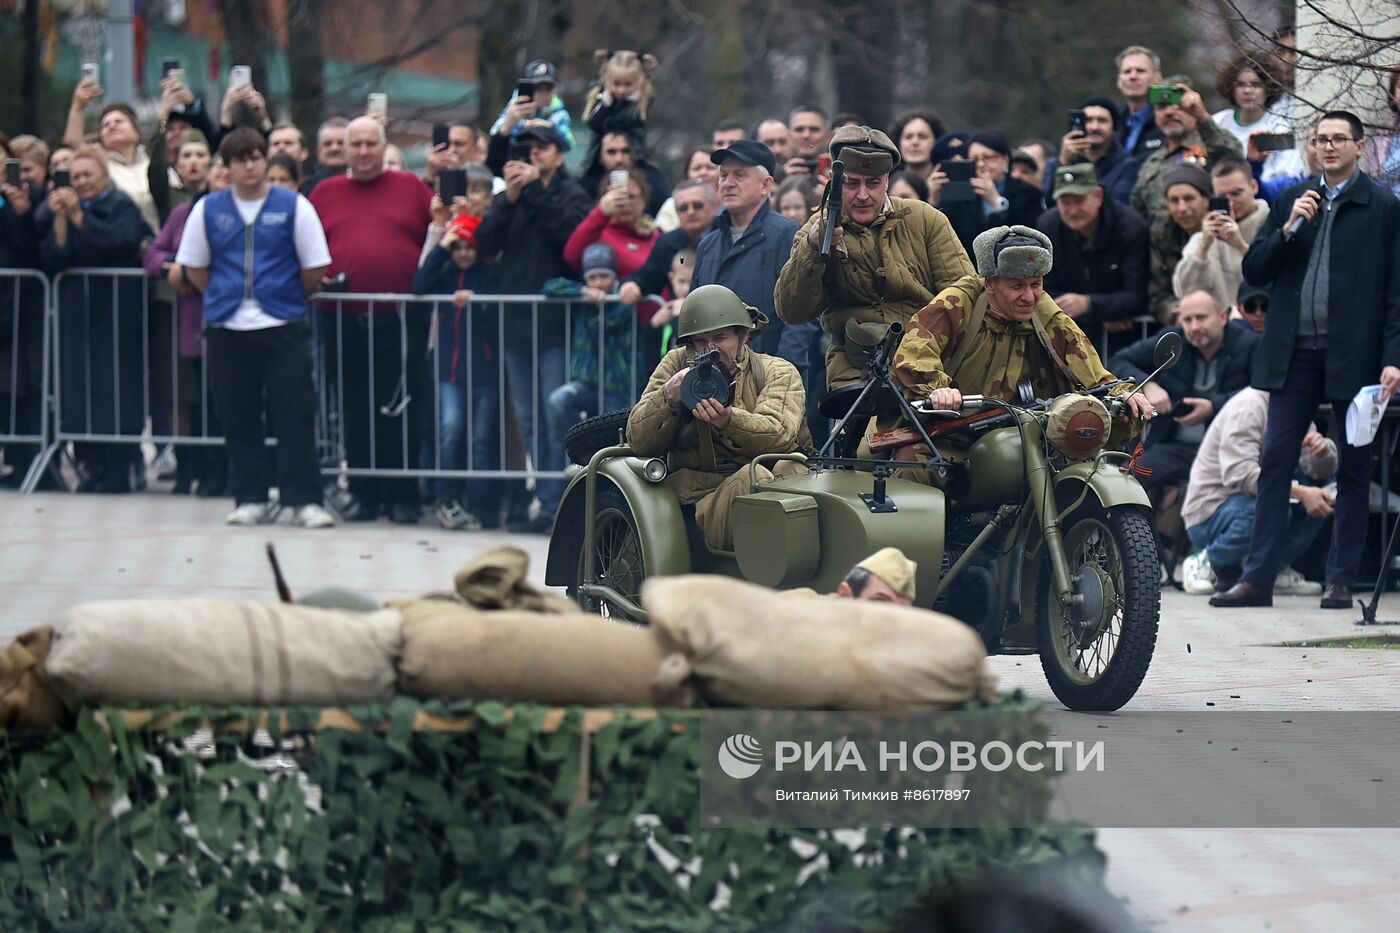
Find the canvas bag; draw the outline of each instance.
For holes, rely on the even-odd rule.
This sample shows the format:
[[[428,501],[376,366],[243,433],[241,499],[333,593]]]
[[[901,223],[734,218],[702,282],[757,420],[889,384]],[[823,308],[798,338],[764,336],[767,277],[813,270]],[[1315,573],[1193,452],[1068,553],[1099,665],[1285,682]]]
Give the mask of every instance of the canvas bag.
[[[47,666],[57,692],[70,707],[83,702],[110,703],[203,702],[221,704],[288,705],[337,705],[388,701],[394,694],[396,660],[402,649],[401,615],[392,609],[366,613],[283,604],[217,599],[103,601],[80,605],[66,612],[55,625],[56,637]]]
[[[578,612],[567,614],[504,610],[482,612],[447,600],[417,599],[394,604],[403,612],[405,640],[399,683],[402,693],[423,698],[464,698],[536,702],[554,705],[686,705],[682,695],[657,695],[652,687],[665,652],[651,629]]]
[[[769,709],[897,710],[953,708],[973,699],[995,700],[995,677],[987,666],[983,642],[973,629],[952,617],[922,609],[816,595],[784,593],[742,581],[716,576],[692,575],[647,579],[641,597],[652,623],[672,649],[663,666],[663,685],[687,678],[710,701]]]

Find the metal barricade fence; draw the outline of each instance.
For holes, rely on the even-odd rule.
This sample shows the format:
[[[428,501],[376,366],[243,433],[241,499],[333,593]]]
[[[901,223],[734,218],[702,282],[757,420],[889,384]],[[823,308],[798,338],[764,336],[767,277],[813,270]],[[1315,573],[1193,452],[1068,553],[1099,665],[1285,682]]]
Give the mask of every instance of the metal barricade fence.
[[[641,324],[634,308],[609,317],[594,303],[535,295],[475,295],[459,309],[451,295],[318,293],[310,298],[310,347],[318,404],[315,432],[323,476],[448,482],[532,479],[559,487],[565,474],[564,431],[581,417],[632,405],[662,353],[660,331]],[[7,385],[0,384],[0,445],[9,450],[40,444],[21,489],[31,492],[50,460],[68,445],[166,445],[211,447],[222,446],[198,322],[186,321],[183,344],[179,305],[152,302],[157,283],[140,268],[75,268],[50,278],[34,270],[0,270],[0,313],[28,282],[42,296],[29,314],[38,319],[40,383],[49,393],[22,393],[14,362],[26,330],[23,312],[0,322],[0,340],[9,339]],[[1142,337],[1158,327],[1155,318],[1133,318]],[[1103,330],[1098,341],[1105,363],[1110,334]]]
[[[4,269],[0,271],[0,446],[4,451],[2,478],[17,477],[20,489],[26,491],[36,485],[42,469],[41,454],[50,434],[49,406],[46,394],[50,381],[50,328],[48,322],[50,303],[50,282],[46,276],[36,270]]]
[[[48,317],[53,364],[52,395],[52,430],[36,470],[40,472],[71,443],[81,468],[105,463],[112,468],[110,454],[126,445],[133,447],[117,459],[134,472],[142,467],[136,444],[220,447],[224,439],[210,427],[215,421],[207,369],[203,364],[203,338],[198,321],[185,321],[183,342],[179,302],[156,302],[158,283],[143,268],[73,268],[53,276]],[[126,479],[110,476],[119,489]]]
[[[319,400],[318,442],[325,471],[361,478],[467,480],[508,479],[562,480],[566,476],[563,432],[581,416],[630,406],[640,394],[649,372],[661,356],[632,308],[626,308],[624,322],[615,306],[529,295],[476,295],[459,308],[451,295],[321,293],[312,297],[316,369]],[[591,343],[589,361],[577,354]],[[511,443],[518,425],[520,444]]]
[[[1156,318],[1150,315],[1140,315],[1130,319],[1124,319],[1136,326],[1136,333],[1129,342],[1150,337],[1163,327]],[[1105,326],[1101,326],[1096,346],[1102,363],[1107,367],[1108,359],[1112,354],[1110,350],[1117,332],[1111,331]]]

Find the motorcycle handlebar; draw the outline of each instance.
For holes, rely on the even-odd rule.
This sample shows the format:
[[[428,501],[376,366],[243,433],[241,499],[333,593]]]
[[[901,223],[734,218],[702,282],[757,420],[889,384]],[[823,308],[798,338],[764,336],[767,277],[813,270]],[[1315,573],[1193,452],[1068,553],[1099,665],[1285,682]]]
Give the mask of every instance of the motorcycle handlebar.
[[[931,407],[929,402],[926,398],[912,407],[920,414],[951,416],[960,416],[978,411],[987,406],[986,396],[980,395],[966,395],[962,397],[962,404],[960,409],[936,409]]]

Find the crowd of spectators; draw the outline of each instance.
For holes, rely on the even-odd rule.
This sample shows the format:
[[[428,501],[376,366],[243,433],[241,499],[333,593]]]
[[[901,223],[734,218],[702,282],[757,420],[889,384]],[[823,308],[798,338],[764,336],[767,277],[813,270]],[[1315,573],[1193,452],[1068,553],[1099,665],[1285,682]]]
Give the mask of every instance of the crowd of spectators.
[[[60,280],[58,308],[61,421],[93,439],[71,451],[81,489],[122,493],[144,487],[146,470],[137,445],[109,439],[229,434],[231,450],[176,445],[175,491],[256,499],[258,521],[276,516],[265,497],[272,463],[245,440],[304,424],[298,368],[272,368],[260,382],[204,362],[218,343],[254,356],[284,349],[213,312],[193,255],[210,267],[210,248],[191,249],[189,229],[248,232],[247,269],[262,216],[292,210],[300,245],[303,209],[315,220],[329,258],[300,256],[331,287],[354,293],[451,296],[433,305],[390,300],[313,304],[321,387],[333,393],[349,482],[327,499],[342,520],[420,521],[425,504],[445,528],[547,531],[565,486],[561,479],[407,479],[414,470],[563,471],[565,431],[583,416],[629,406],[672,341],[679,304],[693,286],[725,284],[768,319],[752,345],[793,363],[807,387],[809,429],[819,445],[829,429],[816,407],[827,388],[829,336],[811,314],[778,316],[773,293],[799,230],[819,207],[833,131],[862,120],[808,104],[746,124],[725,119],[687,153],[675,184],[651,157],[647,124],[658,62],[650,54],[599,52],[597,76],[575,121],[560,95],[553,63],[532,61],[487,131],[462,121],[439,128],[421,176],[405,170],[403,152],[388,142],[384,113],[326,119],[313,136],[273,117],[252,83],[231,84],[214,114],[174,71],[161,82],[157,124],[143,137],[135,112],[89,79],[77,85],[61,141],[0,137],[0,154],[18,167],[0,188],[0,267],[54,273],[77,267],[143,269],[151,276]],[[1167,418],[1150,432],[1142,457],[1153,491],[1187,486],[1203,443],[1220,456],[1209,430],[1234,395],[1248,387],[1272,292],[1247,284],[1247,254],[1285,192],[1324,169],[1315,129],[1295,122],[1293,33],[1282,30],[1267,53],[1237,54],[1221,65],[1212,86],[1225,106],[1212,114],[1191,76],[1168,74],[1151,48],[1133,45],[1119,53],[1100,93],[1066,102],[1066,130],[1059,140],[1026,139],[1016,148],[996,127],[952,128],[929,106],[902,112],[887,129],[900,154],[888,195],[937,207],[966,251],[981,231],[1011,223],[1039,228],[1054,246],[1045,292],[1092,337],[1115,375],[1143,379],[1152,368],[1143,329],[1177,328],[1188,345],[1183,365],[1147,384],[1146,395]],[[37,287],[22,281],[0,293],[0,435],[34,432],[42,369]],[[1379,188],[1400,194],[1400,115],[1385,131],[1365,136],[1363,167]],[[246,178],[219,212],[199,208],[231,185],[224,142],[246,132],[264,143],[236,146],[242,172],[256,149],[264,187]],[[279,478],[285,506],[307,505],[303,445]],[[14,484],[37,449],[10,443],[2,463]],[[872,266],[870,287],[924,294],[932,284],[896,282]],[[249,274],[245,297],[283,325],[278,296],[259,295]],[[259,403],[206,404],[222,392],[265,394]],[[1388,107],[1400,114],[1400,68],[1390,75]],[[298,318],[277,339],[311,342]],[[488,295],[546,296],[534,304],[491,301]],[[255,189],[268,207],[250,213],[243,194]],[[1211,570],[1197,554],[1192,588]],[[1220,565],[1218,580],[1233,583],[1238,574]]]

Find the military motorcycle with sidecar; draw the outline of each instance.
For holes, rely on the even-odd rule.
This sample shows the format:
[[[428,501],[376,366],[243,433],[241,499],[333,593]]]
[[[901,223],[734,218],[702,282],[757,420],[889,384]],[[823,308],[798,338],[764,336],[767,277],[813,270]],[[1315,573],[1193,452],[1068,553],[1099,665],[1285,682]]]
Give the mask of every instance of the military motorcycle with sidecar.
[[[869,382],[837,390],[822,401],[822,412],[839,421],[821,452],[761,455],[747,469],[795,460],[807,470],[759,483],[752,494],[736,497],[731,514],[734,550],[709,547],[689,506],[682,506],[669,486],[666,460],[636,458],[623,436],[627,412],[609,413],[574,426],[567,444],[571,457],[585,468],[572,479],[557,514],[548,554],[546,583],[563,586],[586,610],[645,624],[641,583],[650,576],[697,573],[725,574],[779,589],[804,587],[831,594],[853,565],[882,546],[897,546],[917,563],[918,605],[952,614],[978,630],[990,654],[1038,654],[1049,686],[1064,705],[1074,710],[1115,711],[1131,699],[1146,674],[1154,650],[1160,611],[1159,561],[1149,500],[1136,477],[1130,453],[1107,448],[1109,425],[1125,411],[1124,399],[1108,397],[1114,383],[1050,399],[1037,399],[1024,383],[1015,402],[967,395],[960,412],[933,412],[914,408],[896,388],[888,372],[902,329],[896,323],[874,355]],[[932,454],[926,462],[897,462],[872,455],[861,444],[869,419],[903,413]],[[1181,356],[1181,337],[1167,333],[1154,349],[1157,372]],[[907,469],[927,470],[927,483],[904,478]]]

